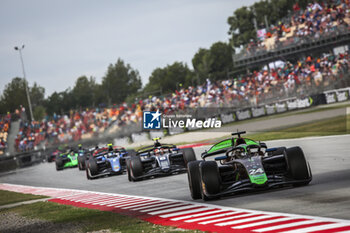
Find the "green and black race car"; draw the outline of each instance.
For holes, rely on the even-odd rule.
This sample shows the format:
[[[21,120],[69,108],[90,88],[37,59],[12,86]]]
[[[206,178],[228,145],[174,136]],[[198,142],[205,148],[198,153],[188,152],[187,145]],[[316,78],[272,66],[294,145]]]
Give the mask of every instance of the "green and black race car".
[[[189,186],[192,198],[197,199],[201,198],[204,200],[214,199],[224,195],[233,194],[244,191],[269,188],[286,185],[292,185],[296,186],[307,185],[312,179],[311,169],[307,161],[301,148],[297,147],[285,148],[287,147],[267,148],[265,143],[259,142],[246,138],[240,136],[246,132],[242,132],[232,133],[232,136],[237,135],[238,137],[233,137],[219,142],[212,146],[209,150],[204,152],[201,156],[203,160],[189,162],[187,166]]]
[[[55,163],[56,161],[56,169],[57,171],[62,170],[65,168],[78,166],[78,161],[77,156],[78,158],[78,153],[74,150],[72,149],[60,154],[56,156]]]

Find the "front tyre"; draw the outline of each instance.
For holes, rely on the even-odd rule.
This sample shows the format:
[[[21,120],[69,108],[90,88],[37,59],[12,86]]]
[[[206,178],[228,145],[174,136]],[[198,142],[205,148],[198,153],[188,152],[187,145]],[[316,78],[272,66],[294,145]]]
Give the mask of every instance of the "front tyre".
[[[64,167],[63,160],[61,157],[57,157],[55,162],[56,166],[56,170],[58,171],[63,170],[63,165]]]
[[[98,174],[98,167],[97,163],[95,159],[92,159],[88,160],[88,168],[89,170],[91,175],[93,176]]]
[[[312,178],[311,168],[310,167],[301,148],[299,147],[291,147],[293,148],[288,148],[286,151],[286,159],[288,167],[287,172],[287,176],[297,181],[301,181],[293,185],[296,186],[300,186],[309,184],[311,182]]]
[[[130,159],[126,159],[126,167],[128,179],[130,182],[133,181],[133,180],[130,173]]]
[[[201,198],[201,187],[199,165],[202,161],[190,161],[187,165],[187,171],[189,187],[192,199],[197,199]]]
[[[220,176],[218,166],[216,162],[214,161],[205,161],[201,163],[200,163],[199,167],[201,180],[201,191],[202,199],[206,201],[207,200],[215,199],[210,197],[210,195],[214,195],[219,193],[220,191]]]
[[[130,171],[130,178],[132,181],[136,181],[138,178],[139,177],[143,175],[143,168],[142,163],[140,157],[136,156],[132,156],[130,159],[129,169]]]

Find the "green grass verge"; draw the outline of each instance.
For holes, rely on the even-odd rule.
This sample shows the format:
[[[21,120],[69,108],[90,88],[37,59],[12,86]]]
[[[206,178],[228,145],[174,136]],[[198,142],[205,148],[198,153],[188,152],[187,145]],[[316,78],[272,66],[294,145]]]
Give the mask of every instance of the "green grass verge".
[[[281,128],[277,128],[267,132],[248,132],[247,137],[257,141],[264,141],[282,139],[287,139],[307,137],[316,136],[324,136],[337,135],[350,134],[350,115],[342,116],[306,123],[290,127]],[[228,131],[227,136],[213,139],[209,140],[203,140],[189,143],[191,144],[202,143],[214,143],[219,141],[230,137],[230,133]],[[188,142],[180,142],[175,145],[180,145],[189,144]]]
[[[346,116],[341,116],[313,122],[309,123],[302,124],[295,126],[286,128],[276,129],[270,132],[266,132],[249,134],[249,137],[255,140],[264,140],[262,141],[281,139],[286,139],[306,137],[315,136],[324,136],[337,135],[350,134],[350,115]]]
[[[134,233],[138,233],[142,232],[147,233],[165,233],[169,232],[174,233],[184,232],[184,230],[172,227],[168,227],[157,225],[131,217],[111,212],[97,210],[84,208],[79,208],[67,205],[63,205],[51,202],[38,202],[31,204],[18,206],[10,209],[0,210],[0,213],[13,212],[17,213],[27,218],[48,220],[48,221],[56,223],[79,223],[82,232],[98,231],[104,229],[109,229],[113,232]],[[202,231],[192,231],[188,230],[186,232],[193,233]]]
[[[295,115],[304,114],[319,112],[330,110],[341,109],[339,108],[344,108],[345,111],[347,107],[350,107],[350,104],[347,102],[343,104],[332,105],[328,106],[323,105],[313,108],[306,110],[307,111],[296,112]]]
[[[284,117],[290,116],[294,115],[307,114],[318,112],[328,111],[343,108],[345,113],[347,107],[350,107],[350,105],[348,101],[342,104],[338,103],[337,103],[329,105],[321,105],[309,108],[295,110],[276,114],[263,116],[234,122],[223,125],[222,127],[238,125],[253,122],[258,122],[258,121],[274,119]]]
[[[0,190],[0,206],[14,203],[26,201],[38,199],[48,198],[45,196],[35,195],[29,194],[25,194],[8,191],[4,190]]]

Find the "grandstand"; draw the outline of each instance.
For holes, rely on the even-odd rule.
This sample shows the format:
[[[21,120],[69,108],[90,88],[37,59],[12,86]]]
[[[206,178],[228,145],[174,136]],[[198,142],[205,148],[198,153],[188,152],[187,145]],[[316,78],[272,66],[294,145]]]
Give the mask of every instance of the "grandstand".
[[[10,130],[11,122],[11,115],[9,112],[8,114],[4,116],[0,116],[0,155],[2,155],[4,153],[8,146],[8,135]]]
[[[348,46],[350,42],[350,5],[341,2],[337,4],[326,5],[317,3],[309,4],[306,10],[295,9],[293,15],[283,21],[276,27],[272,27],[266,30],[265,38],[258,43],[249,43],[241,53],[234,55],[234,68],[246,67],[250,69],[246,74],[214,82],[208,80],[201,85],[182,88],[169,95],[161,96],[152,96],[137,101],[130,105],[125,103],[119,106],[115,105],[108,107],[72,111],[63,115],[48,116],[40,122],[36,121],[30,122],[22,121],[16,140],[16,150],[20,152],[34,150],[38,145],[48,146],[60,143],[92,139],[100,136],[113,135],[129,135],[133,132],[140,132],[141,128],[142,112],[146,110],[154,111],[158,109],[163,113],[183,112],[189,110],[198,108],[225,107],[233,110],[237,110],[270,104],[277,100],[299,97],[302,98],[338,88],[349,87],[350,83],[349,69],[350,65]],[[278,60],[282,60],[279,65],[271,67],[269,63]],[[340,51],[338,46],[344,46]]]
[[[267,29],[262,40],[255,43],[252,41],[238,54],[233,55],[234,65],[235,68],[254,68],[278,60],[300,59],[311,53],[329,52],[333,48],[341,46],[347,46],[350,42],[350,33],[349,28],[350,22],[349,3],[344,3],[337,1],[332,1],[332,4],[320,4],[316,2],[309,4],[306,9],[302,10],[296,8],[293,15],[287,19],[281,20],[278,25]]]

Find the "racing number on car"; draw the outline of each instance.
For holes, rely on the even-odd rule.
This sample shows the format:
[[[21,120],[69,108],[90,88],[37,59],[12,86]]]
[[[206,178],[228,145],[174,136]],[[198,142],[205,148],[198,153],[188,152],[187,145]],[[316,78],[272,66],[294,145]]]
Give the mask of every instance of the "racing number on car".
[[[249,171],[249,175],[255,175],[264,173],[264,170],[261,168],[257,168],[259,169],[250,169]]]

